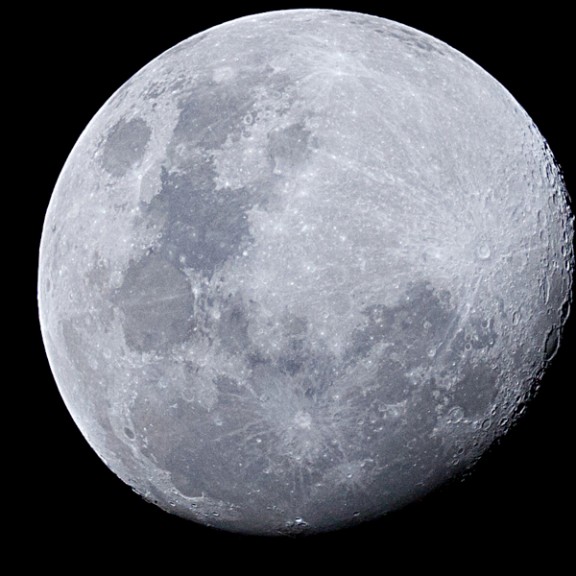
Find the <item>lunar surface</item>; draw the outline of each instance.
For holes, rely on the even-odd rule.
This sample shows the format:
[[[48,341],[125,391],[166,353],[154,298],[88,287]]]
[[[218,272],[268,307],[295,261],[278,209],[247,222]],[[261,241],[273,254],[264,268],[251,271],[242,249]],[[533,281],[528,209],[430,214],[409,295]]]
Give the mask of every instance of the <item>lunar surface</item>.
[[[258,534],[293,534],[332,530],[378,517],[413,501],[468,469],[519,417],[557,351],[570,305],[574,259],[573,224],[564,183],[548,146],[526,113],[499,83],[461,53],[421,32],[375,16],[327,10],[296,10],[259,14],[226,23],[187,39],[149,63],[108,100],[86,128],[64,166],[47,211],[40,251],[38,296],[42,332],[50,364],[65,403],[86,439],[113,472],[148,500],[179,516],[231,531]]]

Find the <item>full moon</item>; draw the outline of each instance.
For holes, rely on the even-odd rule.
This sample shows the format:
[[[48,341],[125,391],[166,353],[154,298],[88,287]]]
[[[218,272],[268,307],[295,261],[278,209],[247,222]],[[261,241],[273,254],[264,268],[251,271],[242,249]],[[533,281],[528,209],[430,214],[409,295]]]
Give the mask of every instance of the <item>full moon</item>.
[[[167,511],[202,524],[236,532],[264,535],[314,533],[347,527],[400,509],[468,470],[518,420],[560,346],[572,294],[574,226],[564,182],[549,147],[531,119],[505,88],[468,58],[437,39],[396,22],[360,13],[313,9],[270,12],[229,21],[187,39],[148,63],[102,106],[82,134],[63,167],[46,214],[39,256],[38,294],[40,321],[48,359],[63,400],[85,438],[110,469],[142,496]]]

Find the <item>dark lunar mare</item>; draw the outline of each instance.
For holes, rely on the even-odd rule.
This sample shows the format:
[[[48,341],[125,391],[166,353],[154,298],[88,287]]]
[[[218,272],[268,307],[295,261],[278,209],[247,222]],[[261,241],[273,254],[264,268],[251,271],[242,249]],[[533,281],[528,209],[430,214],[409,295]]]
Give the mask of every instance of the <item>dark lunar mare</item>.
[[[454,330],[461,320],[449,293],[423,282],[414,284],[396,306],[374,305],[364,309],[365,325],[356,330],[341,358],[314,350],[322,349],[309,333],[309,321],[305,318],[285,318],[286,340],[274,356],[251,342],[248,328],[257,310],[237,298],[228,299],[217,322],[204,328],[207,334],[219,335],[212,343],[243,359],[246,385],[226,375],[215,375],[212,381],[218,401],[208,409],[182,400],[171,388],[165,388],[165,398],[141,394],[131,410],[135,429],[146,429],[148,456],[169,473],[175,487],[187,497],[200,498],[204,495],[230,503],[231,507],[256,511],[249,517],[250,525],[263,527],[275,522],[289,509],[319,526],[354,518],[358,520],[377,517],[382,499],[401,505],[408,503],[419,490],[422,494],[447,479],[458,449],[433,433],[439,416],[459,407],[467,417],[485,414],[497,392],[489,365],[466,362],[467,353],[460,340],[473,340],[481,349],[493,346],[496,340],[486,321],[473,322],[464,336]],[[448,386],[436,369],[436,359],[429,356],[430,349],[464,360],[453,384]],[[157,421],[151,420],[149,404],[171,405],[171,435],[167,439],[160,412]],[[299,416],[313,422],[314,430],[289,431]],[[192,388],[201,368],[189,365],[186,375]],[[367,375],[360,374],[367,357],[376,361],[375,370]],[[228,480],[232,474],[246,489],[240,494]],[[158,361],[154,378],[162,378],[165,358]],[[391,415],[391,406],[397,406],[401,415]],[[358,477],[357,484],[348,482],[354,474]],[[413,466],[403,464],[407,454]],[[440,412],[430,410],[430,406],[439,406]]]

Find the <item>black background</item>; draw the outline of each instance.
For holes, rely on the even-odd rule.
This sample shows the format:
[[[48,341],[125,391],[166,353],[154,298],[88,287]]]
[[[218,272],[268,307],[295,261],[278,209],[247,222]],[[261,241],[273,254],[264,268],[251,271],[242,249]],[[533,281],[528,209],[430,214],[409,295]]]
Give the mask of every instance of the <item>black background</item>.
[[[112,92],[155,56],[198,31],[239,16],[273,9],[307,7],[290,2],[244,3],[236,9],[202,7],[203,13],[194,13],[193,4],[164,2],[151,7],[118,14],[117,6],[98,4],[77,12],[50,7],[34,14],[34,24],[19,21],[21,44],[37,48],[32,59],[15,46],[9,55],[17,64],[16,101],[26,121],[21,155],[26,161],[18,191],[24,201],[25,273],[25,328],[18,319],[18,334],[24,334],[24,377],[11,380],[20,395],[12,414],[20,421],[27,414],[23,434],[11,434],[9,445],[16,450],[9,504],[16,506],[20,520],[11,533],[14,539],[49,559],[65,562],[72,550],[82,550],[86,558],[108,558],[114,549],[131,562],[156,557],[167,561],[180,559],[190,566],[209,558],[211,569],[253,566],[305,568],[310,558],[336,567],[352,561],[358,571],[369,565],[384,572],[401,563],[407,570],[414,562],[466,571],[488,562],[496,569],[502,556],[517,567],[543,561],[550,565],[569,558],[569,533],[573,507],[572,391],[574,376],[574,317],[569,324],[563,348],[527,418],[482,462],[471,479],[440,491],[415,506],[363,527],[302,539],[267,539],[228,534],[183,521],[146,503],[113,475],[90,449],[63,406],[44,354],[37,318],[36,297],[37,254],[44,214],[59,171],[84,127]],[[313,6],[346,9],[379,15],[427,32],[466,54],[499,80],[528,112],[546,138],[564,171],[569,189],[576,189],[574,146],[568,146],[573,129],[571,80],[573,73],[568,11],[548,2],[545,11],[502,12],[497,5],[458,3],[457,8],[437,6],[421,9],[407,3],[315,2]]]

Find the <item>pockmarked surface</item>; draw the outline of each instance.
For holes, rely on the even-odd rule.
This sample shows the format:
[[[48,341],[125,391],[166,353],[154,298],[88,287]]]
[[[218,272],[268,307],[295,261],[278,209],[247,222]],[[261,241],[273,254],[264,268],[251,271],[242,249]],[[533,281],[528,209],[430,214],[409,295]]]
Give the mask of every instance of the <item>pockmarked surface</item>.
[[[438,40],[397,23],[367,15],[324,10],[296,10],[250,16],[211,29],[182,42],[147,65],[111,97],[84,131],[61,173],[47,213],[40,252],[39,305],[43,335],[52,370],[67,406],[90,445],[119,477],[161,508],[202,523],[239,532],[269,534],[326,531],[377,517],[414,500],[470,467],[519,417],[558,348],[569,311],[573,268],[573,223],[563,182],[548,146],[528,116],[504,88],[469,59]]]

